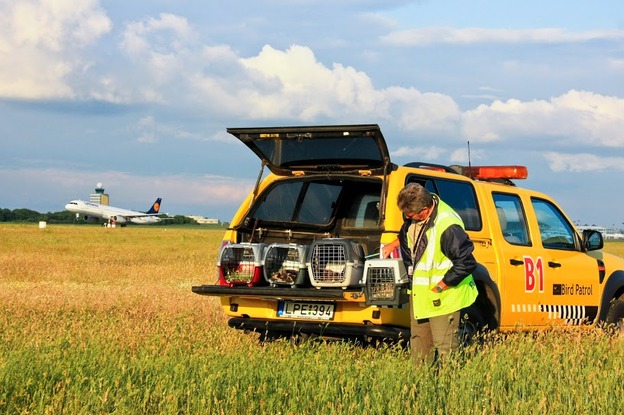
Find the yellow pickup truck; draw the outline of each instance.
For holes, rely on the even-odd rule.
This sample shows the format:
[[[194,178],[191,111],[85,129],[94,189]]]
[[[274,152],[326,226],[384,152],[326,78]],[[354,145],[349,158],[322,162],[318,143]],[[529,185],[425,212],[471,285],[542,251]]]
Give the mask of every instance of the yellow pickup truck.
[[[396,204],[397,194],[407,183],[418,182],[456,210],[474,244],[478,268],[473,274],[479,290],[477,301],[465,311],[464,331],[486,330],[532,330],[558,326],[592,327],[604,322],[621,328],[624,317],[624,260],[601,251],[603,244],[602,234],[588,229],[580,233],[556,202],[545,194],[517,187],[515,181],[528,177],[525,166],[448,166],[419,162],[399,166],[391,163],[386,143],[378,125],[308,126],[264,128],[232,128],[227,131],[249,147],[261,160],[261,171],[254,189],[241,204],[225,234],[218,259],[218,283],[191,287],[199,295],[218,296],[232,328],[259,332],[262,337],[310,335],[371,340],[409,338],[409,278],[398,252],[390,259],[379,259],[380,247],[395,240],[404,219]],[[265,166],[271,171],[263,179]]]

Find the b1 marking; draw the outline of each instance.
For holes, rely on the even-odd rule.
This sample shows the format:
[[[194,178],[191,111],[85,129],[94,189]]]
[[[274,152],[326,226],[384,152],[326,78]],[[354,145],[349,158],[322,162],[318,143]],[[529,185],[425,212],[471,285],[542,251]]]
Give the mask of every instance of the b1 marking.
[[[537,257],[535,260],[528,256],[524,256],[525,286],[525,292],[530,293],[534,292],[537,286],[539,294],[544,292],[544,274],[543,261],[541,257]]]

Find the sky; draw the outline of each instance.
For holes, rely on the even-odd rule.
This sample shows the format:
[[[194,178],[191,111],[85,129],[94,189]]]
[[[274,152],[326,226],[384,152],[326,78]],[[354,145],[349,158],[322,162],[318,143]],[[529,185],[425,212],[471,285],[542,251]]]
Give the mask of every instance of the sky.
[[[551,195],[576,223],[624,227],[624,3],[620,0],[499,1],[495,0],[252,0],[248,1],[164,0],[0,0],[0,208],[27,208],[43,212],[61,212],[70,199],[88,199],[98,182],[103,184],[113,206],[146,211],[156,197],[163,197],[162,210],[170,214],[200,215],[228,222],[254,184],[261,163],[246,147],[225,131],[228,127],[379,123],[395,164],[417,161],[468,165],[468,142],[471,165],[527,165],[530,177],[517,184]]]

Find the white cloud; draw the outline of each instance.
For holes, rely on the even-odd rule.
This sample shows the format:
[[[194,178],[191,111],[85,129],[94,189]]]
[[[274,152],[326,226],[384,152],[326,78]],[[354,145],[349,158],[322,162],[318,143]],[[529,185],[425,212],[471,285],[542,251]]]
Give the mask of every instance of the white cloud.
[[[496,101],[489,105],[480,105],[476,109],[464,112],[462,116],[463,136],[470,140],[479,141],[506,141],[520,137],[542,140],[547,137],[565,140],[569,143],[610,147],[624,147],[624,99],[597,94],[585,91],[571,90],[564,94],[547,100],[536,100],[528,102],[512,99],[505,101]]]
[[[111,30],[112,24],[96,0],[88,0],[76,2],[72,0],[37,0],[16,2],[8,1],[0,1],[0,60],[4,63],[0,67],[0,97],[30,99],[51,99],[76,97],[77,92],[73,90],[68,79],[71,74],[81,73],[90,64],[81,53],[83,49]]]
[[[467,147],[453,150],[449,158],[450,163],[456,163],[464,165],[468,165],[470,160],[471,163],[477,162],[480,160],[486,159],[487,153],[485,150],[479,149],[471,149],[469,155],[468,146]]]
[[[310,48],[294,45],[284,52],[265,45],[258,56],[241,60],[242,65],[248,69],[249,76],[255,78],[256,84],[260,87],[257,93],[250,96],[254,102],[251,116],[255,118],[277,117],[281,114],[306,120],[310,120],[320,116],[325,116],[346,111],[352,112],[353,107],[359,107],[361,112],[374,108],[376,100],[375,96],[376,92],[369,77],[351,67],[345,67],[336,63],[330,70],[317,60]]]
[[[592,154],[585,153],[573,154],[560,153],[552,152],[544,153],[544,157],[549,163],[549,167],[556,172],[566,172],[564,171],[577,172],[604,171],[606,170],[615,171],[624,171],[624,157],[602,157]]]
[[[365,25],[379,29],[390,29],[394,28],[397,24],[395,20],[384,16],[378,13],[368,12],[360,14],[359,18],[363,23]]]
[[[396,31],[382,37],[382,42],[390,45],[407,47],[428,46],[441,43],[450,44],[497,43],[547,43],[585,42],[593,40],[624,40],[624,30],[599,30],[576,32],[571,32],[558,28],[508,29],[471,28],[427,27],[400,31]]]
[[[240,57],[228,46],[220,45],[213,46],[189,45],[179,50],[165,45],[155,46],[142,35],[140,42],[133,38],[128,49],[134,51],[133,70],[142,75],[128,89],[136,101],[151,100],[160,103],[174,103],[193,113],[209,113],[213,116],[252,119],[289,119],[310,122],[320,119],[348,119],[354,122],[368,122],[372,119],[393,121],[405,130],[441,131],[447,134],[456,131],[460,113],[459,108],[452,98],[443,94],[421,92],[414,88],[392,87],[377,89],[367,74],[352,67],[336,63],[329,67],[318,61],[312,50],[307,47],[294,45],[283,51],[265,45],[258,55],[246,58]],[[132,34],[144,33],[143,23],[140,29],[133,29]],[[154,52],[158,49],[169,51],[165,54]],[[137,59],[141,55],[146,59]]]
[[[156,127],[154,118],[151,116],[147,116],[140,119],[137,124],[136,128],[139,134],[137,141],[144,143],[148,143],[152,144],[158,141],[155,131]]]
[[[391,159],[398,158],[409,157],[423,161],[438,160],[443,155],[448,153],[447,149],[439,147],[434,146],[424,147],[426,146],[418,147],[413,147],[403,146],[395,150],[390,152]]]
[[[608,60],[609,64],[609,65],[612,69],[620,71],[624,70],[624,59],[621,59],[611,58]]]
[[[402,146],[395,150],[390,152],[391,159],[395,161],[405,160],[427,162],[444,164],[455,163],[463,165],[467,165],[469,160],[467,147],[459,148],[453,150],[447,147],[427,146],[412,147],[408,146]],[[486,155],[486,150],[471,150],[470,158],[473,163],[479,160],[485,159]]]
[[[161,13],[158,18],[149,17],[141,21],[126,23],[119,48],[130,58],[130,75],[118,78],[122,86],[115,94],[121,102],[143,102],[168,103],[179,97],[173,96],[171,90],[176,91],[180,96],[184,95],[184,90],[179,90],[179,85],[187,87],[188,73],[198,69],[197,62],[193,51],[196,47],[196,34],[186,18],[168,13]],[[131,92],[125,96],[123,90]]]
[[[351,67],[335,63],[329,68],[318,61],[312,51],[306,47],[294,45],[283,52],[266,45],[256,57],[238,59],[229,49],[218,48],[226,66],[236,69],[236,76],[227,79],[211,74],[195,74],[194,84],[205,101],[218,103],[218,109],[227,111],[230,115],[239,114],[248,118],[259,119],[284,118],[311,121],[321,118],[368,120],[372,118],[397,122],[405,130],[419,129],[448,132],[454,130],[459,117],[459,110],[452,98],[442,94],[421,92],[414,88],[392,87],[377,90],[368,75]],[[216,52],[210,48],[211,56]]]
[[[161,13],[158,18],[149,17],[141,21],[128,23],[125,28],[121,45],[122,50],[129,54],[138,58],[142,58],[144,54],[159,55],[168,55],[175,54],[179,48],[186,47],[187,44],[195,39],[195,33],[187,18],[167,13]],[[168,37],[163,35],[168,33]]]
[[[614,147],[624,147],[624,99],[576,90],[545,100],[522,101],[517,99],[497,100],[462,113],[454,99],[442,93],[424,92],[412,87],[394,86],[378,88],[367,73],[342,63],[323,64],[307,46],[293,45],[282,51],[266,44],[256,56],[244,57],[227,45],[209,45],[201,42],[193,25],[184,17],[166,13],[128,23],[124,26],[120,46],[128,58],[123,71],[115,71],[83,83],[84,90],[76,90],[65,80],[81,68],[88,72],[90,63],[73,50],[95,41],[112,28],[110,21],[95,0],[80,2],[78,7],[71,0],[0,3],[7,13],[0,17],[0,53],[14,53],[20,41],[24,47],[16,58],[29,61],[21,71],[16,64],[0,68],[0,90],[0,96],[40,98],[83,97],[116,103],[156,103],[187,113],[192,117],[205,116],[224,119],[273,120],[315,123],[320,120],[342,120],[385,123],[402,132],[432,137],[438,140],[507,141],[519,138],[533,140],[555,139],[587,145]],[[508,42],[526,40],[617,38],[624,36],[624,31],[603,31],[570,33],[556,29],[494,31],[487,29],[429,29],[410,32],[424,38],[439,35],[442,41],[463,42],[498,37]],[[194,139],[207,139],[178,126],[166,125],[148,116],[136,126],[137,140],[152,144],[164,136]],[[486,86],[478,96],[492,98],[501,90]],[[51,29],[48,38],[38,27],[35,22],[46,22]],[[412,147],[412,139],[397,137],[399,144]],[[103,66],[99,71],[105,73],[110,68]]]
[[[149,115],[140,118],[134,127],[137,134],[136,141],[147,144],[153,144],[158,142],[162,139],[176,139],[200,141],[220,141],[229,143],[233,142],[225,132],[219,132],[211,136],[207,136],[197,133],[189,131],[181,126],[171,124],[157,121],[153,116]]]

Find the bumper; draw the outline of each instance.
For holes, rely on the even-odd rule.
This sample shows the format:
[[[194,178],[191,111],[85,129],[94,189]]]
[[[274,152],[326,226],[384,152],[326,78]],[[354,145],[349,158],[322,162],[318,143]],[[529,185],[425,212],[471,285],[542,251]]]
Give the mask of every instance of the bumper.
[[[287,335],[308,334],[312,334],[324,337],[368,337],[389,340],[399,341],[409,339],[411,329],[393,326],[369,325],[339,324],[328,322],[310,322],[287,320],[283,321],[243,318],[236,317],[231,319],[227,322],[230,327],[243,330],[254,331],[261,333],[279,333]]]
[[[280,299],[284,298],[295,299],[319,299],[328,300],[332,299],[336,300],[343,299],[347,296],[351,296],[357,298],[362,296],[362,290],[345,290],[338,288],[327,288],[323,289],[309,288],[269,287],[265,286],[255,287],[248,287],[244,286],[236,287],[229,287],[213,285],[192,286],[192,292],[196,294],[211,296],[232,297],[246,297],[265,298]]]

